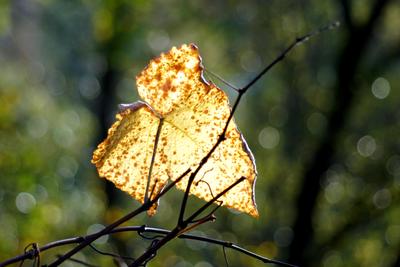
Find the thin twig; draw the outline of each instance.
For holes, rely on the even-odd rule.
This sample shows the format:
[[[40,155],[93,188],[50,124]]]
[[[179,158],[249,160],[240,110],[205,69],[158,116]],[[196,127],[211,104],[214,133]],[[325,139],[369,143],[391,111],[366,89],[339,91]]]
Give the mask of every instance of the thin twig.
[[[276,260],[270,259],[266,257],[257,254],[243,248],[233,243],[228,241],[210,238],[202,236],[199,236],[191,234],[183,234],[177,237],[183,239],[193,240],[224,246],[222,247],[228,248],[240,252],[258,260],[264,263],[271,263],[282,266],[293,267],[297,266]],[[146,227],[143,231],[155,233],[160,234],[166,234],[170,233],[170,231],[163,229],[156,228]],[[131,229],[136,232],[140,227],[133,228],[135,227],[122,227],[114,230],[119,231]]]
[[[276,58],[268,65],[255,77],[245,86],[241,89],[239,90],[245,92],[251,87],[262,77],[274,66],[285,58],[290,51],[295,47],[309,40],[310,38],[315,36],[326,31],[334,29],[340,26],[340,23],[337,21],[334,22],[329,24],[319,29],[302,36],[297,38]]]
[[[181,206],[178,219],[178,225],[182,225],[184,220],[184,212],[185,212],[188,199],[191,187],[194,180],[194,179],[202,167],[207,161],[210,157],[211,155],[222,141],[219,141],[225,138],[225,132],[223,132],[218,140],[211,149],[206,155],[206,156],[202,158],[199,165],[196,167],[195,171],[190,174],[187,185],[181,204]]]
[[[222,247],[224,258],[225,263],[226,267],[229,267],[229,265],[226,253],[226,246],[222,246]]]
[[[109,256],[115,258],[127,260],[133,260],[131,261],[135,260],[134,258],[126,256],[116,254],[108,252],[106,252],[102,251],[97,248],[92,244],[88,244],[90,245],[88,246],[96,252],[100,254],[105,256]]]
[[[237,91],[238,91],[240,90],[233,85],[228,82],[220,76],[211,71],[206,68],[203,69],[207,72],[206,73],[211,75],[212,76],[213,76],[229,87],[234,90]]]
[[[67,259],[75,254],[90,244],[101,236],[109,234],[113,229],[132,218],[141,213],[148,210],[154,204],[167,192],[178,182],[190,172],[190,168],[174,181],[168,185],[165,189],[158,194],[152,199],[144,203],[138,208],[104,228],[98,232],[85,238],[83,242],[78,245],[49,265],[49,267],[54,267],[59,265]]]
[[[155,181],[153,185],[148,198],[151,199],[153,195],[153,194],[155,191],[158,181],[158,179],[155,179]]]
[[[146,202],[149,200],[149,196],[148,193],[150,185],[152,172],[155,160],[156,154],[162,127],[163,126],[164,118],[160,117],[159,122],[156,134],[155,139],[152,156],[151,159],[151,164],[150,162],[148,177],[145,191],[145,195],[144,202]],[[156,185],[155,184],[152,191],[152,193],[154,189]]]
[[[144,203],[140,207],[121,218],[104,228],[98,232],[84,239],[85,240],[78,245],[49,265],[49,267],[54,267],[59,265],[66,260],[87,246],[100,237],[104,235],[106,235],[110,233],[112,229],[116,228],[116,227],[132,218],[141,213],[147,210],[155,203],[157,202],[151,200],[149,201]]]
[[[206,218],[211,217],[209,216],[213,216],[214,213],[222,206],[223,202],[221,200],[220,202],[218,201],[219,202],[217,206],[206,215],[199,219],[192,220],[191,224],[192,223],[197,223],[198,221],[202,221]]]
[[[289,264],[270,259],[254,253],[250,252],[247,250],[231,242],[223,240],[215,239],[207,237],[190,234],[182,234],[177,237],[180,239],[185,239],[208,243],[217,245],[234,250],[266,263],[274,263],[283,266],[294,266]],[[148,227],[143,225],[141,226],[128,226],[116,228],[112,230],[109,234],[113,234],[127,232],[133,232],[152,233],[162,237],[170,233],[171,231],[164,229],[160,228]],[[83,242],[81,241],[85,239],[90,238],[90,235],[83,237],[77,237],[69,238],[52,242],[45,245],[39,248],[41,252],[43,252],[53,248]],[[15,262],[22,261],[22,258],[31,259],[31,251],[27,251],[18,257],[21,259],[6,264],[2,263],[0,266],[6,266]],[[73,258],[70,258],[71,261]],[[60,257],[63,255],[59,255]]]
[[[219,193],[209,201],[206,203],[191,215],[186,221],[190,223],[193,221],[204,211],[211,205],[215,202],[222,196],[224,195],[230,190],[238,184],[245,180],[246,178],[244,177],[242,177],[240,178],[228,187],[221,192]]]
[[[187,227],[178,234],[180,235],[184,233],[189,232],[193,229],[207,222],[214,222],[216,219],[215,215],[212,213],[208,214],[208,215],[194,221],[188,223],[192,224],[191,225]]]
[[[130,267],[135,267],[139,266],[155,253],[163,246],[170,241],[186,231],[189,224],[200,214],[211,205],[219,198],[225,194],[235,186],[244,180],[246,178],[242,177],[221,192],[215,197],[204,205],[191,215],[188,219],[178,223],[176,227],[162,239],[158,242],[152,247],[144,252],[141,256],[130,265]]]

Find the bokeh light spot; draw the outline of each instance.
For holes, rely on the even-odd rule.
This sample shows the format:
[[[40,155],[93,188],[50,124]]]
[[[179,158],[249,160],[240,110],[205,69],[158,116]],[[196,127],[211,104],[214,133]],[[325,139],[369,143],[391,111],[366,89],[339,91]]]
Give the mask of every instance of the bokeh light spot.
[[[16,206],[18,210],[22,213],[28,214],[36,205],[36,201],[35,197],[31,194],[26,192],[22,192],[18,194],[16,198]]]
[[[386,164],[386,168],[388,172],[392,175],[396,176],[400,175],[400,156],[398,155],[394,155],[390,157]]]
[[[366,135],[359,139],[357,143],[357,150],[360,155],[364,157],[368,157],[372,155],[375,152],[376,148],[376,143],[374,138],[368,135]]]
[[[378,77],[372,84],[371,89],[372,93],[375,97],[379,99],[383,99],[387,97],[389,95],[391,87],[389,82],[384,78],[382,77]]]
[[[280,134],[279,132],[276,128],[268,126],[260,131],[258,138],[260,144],[263,148],[268,149],[272,149],[274,148],[279,144],[280,140]]]
[[[57,173],[61,176],[65,178],[71,178],[75,176],[78,170],[79,165],[78,164],[76,160],[72,157],[67,155],[61,156],[57,163]]]
[[[101,89],[100,84],[97,78],[93,76],[86,76],[81,79],[78,86],[79,90],[79,91],[82,96],[88,100],[92,100],[96,99],[99,95],[101,91]]]
[[[55,128],[53,134],[53,139],[56,144],[63,148],[68,148],[72,146],[76,139],[76,136],[72,129],[66,125],[59,125],[61,126]]]
[[[37,139],[42,137],[47,133],[48,129],[48,121],[45,119],[41,117],[35,117],[33,118],[28,120],[26,124],[28,134],[33,138]]]
[[[373,202],[376,208],[380,209],[384,209],[390,206],[392,200],[392,196],[389,190],[385,188],[386,189],[382,189],[376,192],[373,197]]]
[[[63,112],[61,116],[61,120],[67,125],[71,127],[73,129],[77,129],[81,124],[81,119],[79,114],[73,109],[69,109],[64,112]]]
[[[335,181],[328,184],[325,189],[325,195],[324,193],[325,198],[329,203],[334,204],[339,202],[342,198],[343,197],[345,188],[344,187],[341,182]]]
[[[161,30],[157,31],[150,31],[147,37],[147,42],[148,44],[154,52],[159,52],[167,49],[170,44],[170,38],[167,32],[163,31],[164,30]]]

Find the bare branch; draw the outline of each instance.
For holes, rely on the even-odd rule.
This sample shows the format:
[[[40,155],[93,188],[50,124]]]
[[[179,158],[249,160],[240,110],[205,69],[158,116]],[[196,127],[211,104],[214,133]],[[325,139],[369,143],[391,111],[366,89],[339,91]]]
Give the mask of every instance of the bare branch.
[[[77,246],[49,265],[49,267],[53,267],[57,266],[90,244],[101,236],[109,234],[113,229],[141,213],[148,210],[154,204],[167,192],[178,182],[190,172],[190,169],[189,169],[183,173],[183,174],[170,184],[161,192],[154,197],[154,199],[148,201],[142,204],[139,208],[135,210],[111,224],[106,227],[100,231],[96,233],[85,238],[83,242],[82,242]]]
[[[219,198],[239,183],[243,181],[246,178],[242,177],[221,192],[215,197],[209,201],[190,216],[187,220],[183,220],[179,222],[175,228],[162,239],[149,249],[144,252],[139,258],[130,265],[130,267],[140,266],[140,265],[148,260],[159,249],[167,243],[173,239],[177,237],[186,231],[187,231],[187,226],[199,215]],[[201,224],[196,224],[199,225]]]
[[[135,260],[135,259],[131,257],[125,256],[120,255],[108,252],[106,252],[102,251],[97,248],[92,244],[88,244],[90,245],[88,246],[96,252],[102,255],[108,256],[118,259],[131,260]]]
[[[277,264],[283,266],[294,266],[289,264],[267,258],[247,250],[231,242],[223,240],[215,239],[207,237],[190,234],[182,234],[177,237],[180,239],[185,239],[208,243],[211,244],[219,245],[225,248],[229,248],[238,252],[243,253],[262,262],[267,263],[272,263]],[[170,233],[171,231],[165,229],[159,228],[149,227],[142,225],[144,226],[130,226],[115,228],[108,234],[112,234],[126,232],[131,232],[152,233],[157,234],[158,237],[162,237]],[[38,248],[43,252],[53,248],[71,244],[80,243],[85,239],[90,238],[90,235],[83,237],[76,237],[55,241]],[[16,260],[12,262],[7,263],[5,262],[0,265],[1,267],[6,266],[13,263],[21,261],[24,259],[32,259],[32,251],[26,251],[25,253],[15,258]],[[73,261],[73,258],[68,259]]]
[[[245,180],[245,177],[242,177],[238,179],[238,180],[218,194],[205,204],[201,207],[189,217],[186,221],[189,223],[190,223],[196,219],[196,217],[197,217],[211,205],[215,203],[220,197],[224,195],[230,190],[238,184]]]

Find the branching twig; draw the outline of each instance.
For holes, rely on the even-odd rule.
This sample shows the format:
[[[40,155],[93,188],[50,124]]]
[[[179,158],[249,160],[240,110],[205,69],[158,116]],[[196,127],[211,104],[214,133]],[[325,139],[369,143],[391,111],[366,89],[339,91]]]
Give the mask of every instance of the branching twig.
[[[223,240],[215,239],[207,237],[190,234],[182,234],[177,237],[180,239],[184,239],[197,241],[217,245],[237,251],[265,263],[272,263],[283,266],[294,266],[289,264],[282,262],[270,259],[249,251],[231,242]],[[113,229],[109,234],[121,233],[126,232],[133,232],[150,233],[157,234],[158,237],[162,237],[170,233],[171,231],[165,229],[143,226],[127,226]],[[81,243],[82,240],[90,238],[90,235],[83,237],[77,237],[60,240],[47,244],[39,248],[41,252],[43,252],[53,248],[72,244]],[[20,261],[24,259],[32,259],[32,251],[26,251],[25,253],[15,258],[16,260],[0,266],[4,266]],[[73,261],[73,258],[68,259]]]
[[[139,258],[130,265],[130,267],[135,267],[139,266],[144,262],[163,246],[170,241],[175,238],[182,234],[186,231],[188,226],[194,219],[223,195],[246,178],[242,177],[218,194],[213,199],[209,201],[190,216],[187,220],[183,220],[182,222],[178,223],[176,227],[162,239],[149,249],[144,252]]]
[[[102,255],[108,256],[119,259],[128,260],[133,260],[131,261],[135,260],[134,258],[126,256],[116,254],[108,252],[106,252],[102,251],[97,248],[92,244],[88,244],[90,245],[88,246],[96,252]]]
[[[55,261],[48,266],[53,267],[57,266],[90,244],[97,239],[102,236],[110,233],[113,229],[132,218],[143,212],[148,210],[154,204],[167,192],[177,183],[190,172],[190,169],[186,170],[181,176],[170,184],[162,191],[153,198],[155,199],[151,199],[144,203],[140,207],[123,217],[111,224],[106,227],[100,231],[84,239],[84,241],[61,257],[60,257]]]
[[[247,250],[231,242],[223,240],[215,239],[207,237],[190,234],[182,234],[177,237],[183,239],[193,240],[217,245],[234,250],[247,255],[264,263],[271,263],[276,264],[282,266],[289,266],[293,267],[294,265],[279,261],[270,259],[257,254]],[[129,226],[127,227],[123,227],[115,229],[112,233],[131,231],[139,231],[151,233],[167,235],[172,232],[164,229],[148,227],[144,226]]]

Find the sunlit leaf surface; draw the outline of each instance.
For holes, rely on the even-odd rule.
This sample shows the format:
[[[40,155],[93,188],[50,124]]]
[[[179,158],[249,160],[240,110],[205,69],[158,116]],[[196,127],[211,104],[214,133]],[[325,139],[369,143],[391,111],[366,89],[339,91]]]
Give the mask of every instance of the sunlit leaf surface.
[[[92,162],[96,165],[100,176],[112,181],[116,186],[141,202],[144,201],[149,171],[158,127],[162,118],[163,120],[149,186],[154,196],[166,185],[169,179],[176,179],[190,167],[192,171],[200,164],[201,159],[208,153],[222,132],[230,113],[230,108],[226,94],[213,84],[206,81],[202,76],[202,66],[197,47],[193,45],[184,45],[179,48],[174,47],[167,53],[151,61],[147,67],[137,78],[137,86],[139,94],[144,101],[123,106],[121,112],[116,116],[117,120],[109,130],[107,139],[99,145],[93,156]],[[226,133],[226,139],[218,147],[197,175],[189,193],[208,201],[243,176],[247,179],[235,187],[221,198],[223,205],[258,217],[254,196],[254,189],[256,174],[254,159],[245,141],[232,120]],[[176,185],[180,190],[185,190],[189,175]]]

